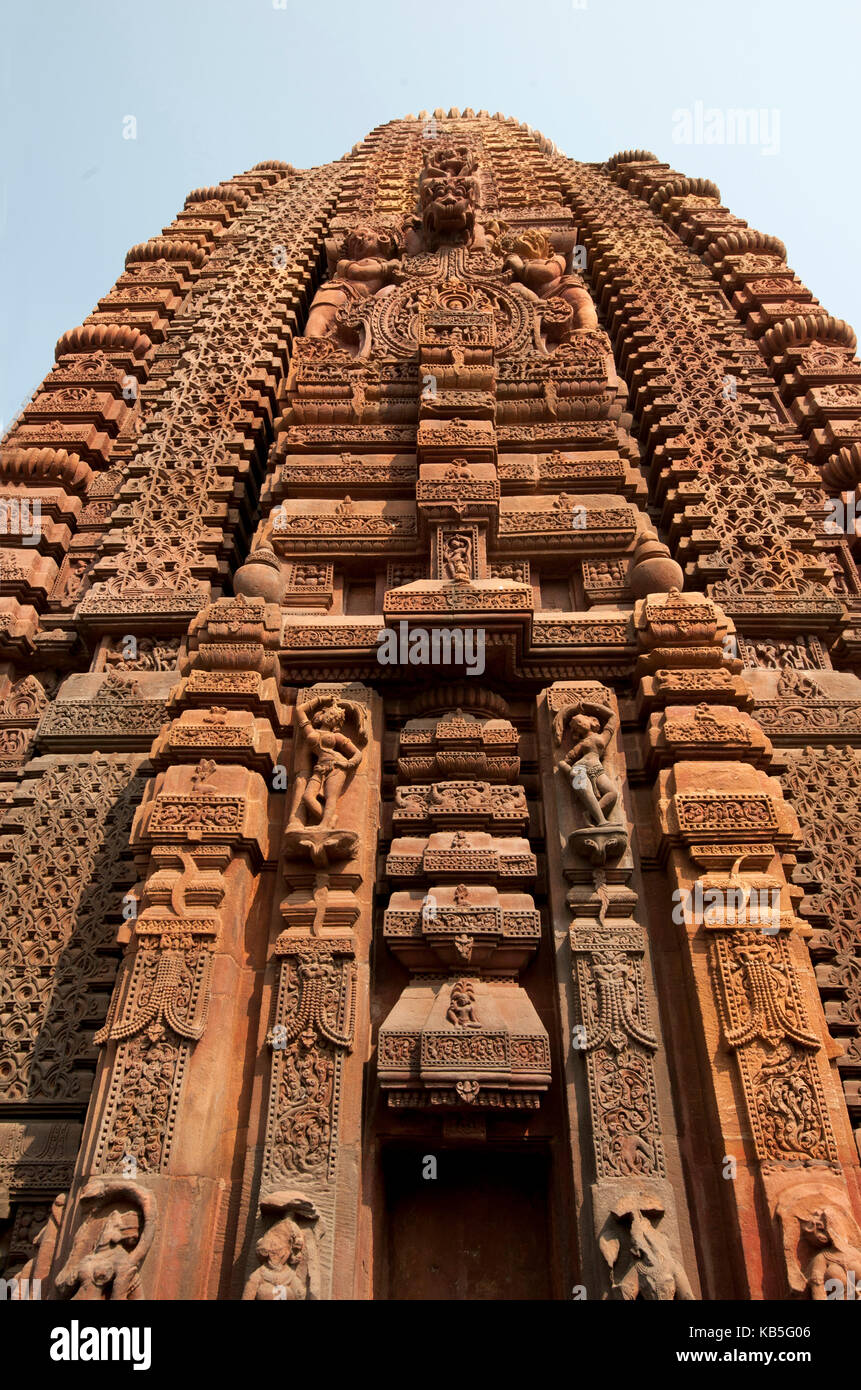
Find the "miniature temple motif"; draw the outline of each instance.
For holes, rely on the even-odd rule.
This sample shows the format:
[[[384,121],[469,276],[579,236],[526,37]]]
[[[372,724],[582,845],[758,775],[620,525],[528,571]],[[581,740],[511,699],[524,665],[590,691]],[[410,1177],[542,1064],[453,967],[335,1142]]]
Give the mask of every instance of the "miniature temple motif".
[[[856,1299],[861,1285],[861,1043],[858,751],[861,746],[861,595],[855,534],[832,520],[861,487],[861,375],[852,328],[824,310],[786,264],[783,243],[734,217],[710,180],[689,178],[642,149],[583,164],[517,121],[467,108],[382,124],[340,161],[303,171],[275,159],[189,196],[172,225],[131,249],[112,291],[56,344],[55,363],[2,442],[0,482],[0,1274],[40,1279],[46,1299],[281,1300],[567,1298],[575,1285],[595,1300]],[[421,1172],[429,1157],[447,1169],[438,1185]]]
[[[406,1108],[536,1109],[550,1079],[549,1038],[517,976],[540,945],[540,918],[529,894],[498,891],[519,878],[526,887],[535,876],[537,864],[526,840],[516,836],[525,829],[529,810],[522,789],[510,782],[520,769],[517,756],[498,761],[494,783],[450,777],[471,765],[487,767],[482,749],[506,746],[516,755],[518,734],[510,722],[456,709],[435,718],[409,720],[400,734],[398,766],[411,780],[395,789],[389,871],[395,882],[409,880],[416,886],[391,894],[382,930],[387,947],[414,976],[379,1030],[378,1079],[391,1107]],[[412,780],[432,753],[451,779],[425,784]],[[421,748],[424,759],[410,758],[413,748]]]

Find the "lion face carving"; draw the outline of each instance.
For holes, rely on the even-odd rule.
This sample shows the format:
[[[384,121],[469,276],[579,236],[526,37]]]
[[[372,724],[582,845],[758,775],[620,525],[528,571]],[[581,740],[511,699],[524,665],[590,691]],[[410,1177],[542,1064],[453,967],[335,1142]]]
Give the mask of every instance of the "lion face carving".
[[[472,238],[475,222],[474,196],[475,192],[475,181],[469,176],[446,174],[432,177],[422,184],[421,193],[422,219],[425,241],[429,249],[434,249],[442,242],[469,242]]]

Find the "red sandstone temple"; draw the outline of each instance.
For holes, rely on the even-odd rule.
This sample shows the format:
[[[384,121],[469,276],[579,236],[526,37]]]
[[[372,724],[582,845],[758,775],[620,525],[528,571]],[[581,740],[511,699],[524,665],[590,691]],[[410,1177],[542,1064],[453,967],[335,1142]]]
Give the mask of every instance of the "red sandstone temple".
[[[853,513],[861,479],[861,369],[851,328],[825,311],[786,264],[783,244],[728,212],[716,187],[636,150],[581,164],[515,119],[452,109],[384,124],[336,163],[304,171],[275,160],[190,195],[172,225],[128,251],[123,272],[86,320],[59,338],[52,367],[0,450],[0,1271],[56,1299],[750,1299],[861,1298],[861,1002],[858,759],[861,742],[861,600]]]

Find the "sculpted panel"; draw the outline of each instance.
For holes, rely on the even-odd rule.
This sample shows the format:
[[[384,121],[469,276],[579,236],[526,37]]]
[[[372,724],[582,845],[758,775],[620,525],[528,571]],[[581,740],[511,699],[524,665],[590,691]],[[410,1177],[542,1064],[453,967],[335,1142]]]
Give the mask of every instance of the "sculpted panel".
[[[130,1181],[96,1178],[87,1183],[79,1197],[85,1213],[77,1230],[72,1251],[67,1261],[56,1277],[56,1286],[65,1298],[84,1301],[126,1301],[142,1299],[140,1271],[155,1236],[157,1221],[155,1196],[138,1184]]]
[[[320,1274],[318,1242],[325,1232],[325,1225],[314,1202],[300,1192],[275,1191],[260,1203],[262,1216],[272,1218],[272,1223],[256,1245],[256,1253],[260,1262],[248,1278],[242,1296],[243,1301],[317,1301],[320,1297]]]
[[[599,1198],[596,1210],[596,1225],[603,1214],[603,1222],[599,1226],[598,1244],[610,1273],[609,1299],[625,1301],[691,1301],[694,1297],[685,1271],[662,1225],[666,1214],[664,1200],[654,1191],[632,1185],[623,1187],[608,1200]]]

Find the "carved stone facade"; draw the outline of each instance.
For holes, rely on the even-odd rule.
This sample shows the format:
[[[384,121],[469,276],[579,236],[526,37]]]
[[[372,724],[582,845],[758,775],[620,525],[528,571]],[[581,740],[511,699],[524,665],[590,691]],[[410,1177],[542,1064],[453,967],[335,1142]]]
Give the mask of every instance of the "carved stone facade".
[[[304,172],[276,160],[191,195],[171,227],[131,250],[112,292],[56,345],[56,361],[0,450],[0,1274],[39,1278],[47,1298],[261,1300],[555,1298],[668,1300],[859,1297],[861,1274],[861,891],[858,887],[861,603],[854,530],[833,524],[861,495],[861,372],[851,328],[826,313],[786,265],[783,244],[733,217],[710,181],[685,177],[643,150],[578,164],[526,125],[467,109],[381,125],[341,161]]]

